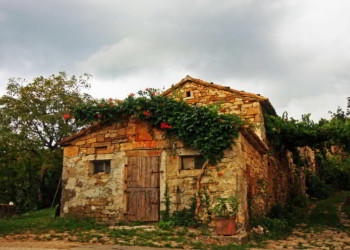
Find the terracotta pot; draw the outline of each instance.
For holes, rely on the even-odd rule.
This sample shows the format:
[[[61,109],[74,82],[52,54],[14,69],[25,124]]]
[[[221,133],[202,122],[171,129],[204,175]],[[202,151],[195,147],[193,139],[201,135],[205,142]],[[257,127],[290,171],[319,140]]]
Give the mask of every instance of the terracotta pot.
[[[236,216],[232,217],[216,217],[216,233],[219,235],[232,235],[236,234]]]

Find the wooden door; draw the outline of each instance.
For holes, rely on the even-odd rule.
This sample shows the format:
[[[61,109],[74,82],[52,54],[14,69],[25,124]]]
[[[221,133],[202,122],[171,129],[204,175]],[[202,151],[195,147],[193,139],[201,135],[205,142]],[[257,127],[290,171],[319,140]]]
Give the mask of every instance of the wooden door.
[[[159,221],[160,195],[159,190],[160,182],[159,178],[160,174],[159,167],[159,157],[129,157],[128,161],[128,165],[126,168],[126,201],[127,209],[126,218],[130,221]]]

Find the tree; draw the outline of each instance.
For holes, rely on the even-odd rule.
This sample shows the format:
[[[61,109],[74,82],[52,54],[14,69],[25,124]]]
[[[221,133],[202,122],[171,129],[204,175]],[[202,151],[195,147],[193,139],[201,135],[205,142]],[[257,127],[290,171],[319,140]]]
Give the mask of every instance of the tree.
[[[87,81],[90,76],[87,75],[77,78],[73,75],[70,79],[63,71],[57,75],[53,75],[47,78],[41,76],[34,79],[34,81],[24,86],[21,79],[10,79],[7,88],[7,92],[4,96],[0,98],[0,105],[1,113],[14,133],[21,135],[38,146],[42,146],[52,150],[58,147],[57,142],[72,132],[76,132],[81,124],[77,124],[72,120],[66,120],[62,117],[67,113],[70,107],[79,105],[85,103],[92,102],[92,98],[87,94],[82,94],[81,90],[90,87]]]
[[[69,109],[73,106],[94,102],[90,95],[81,93],[83,89],[89,88],[88,75],[77,77],[73,76],[69,78],[65,73],[61,72],[57,75],[52,75],[47,78],[41,76],[28,83],[20,79],[10,79],[7,88],[7,93],[0,98],[0,139],[0,184],[0,203],[14,201],[20,205],[20,210],[24,211],[46,206],[51,202],[60,177],[62,165],[62,152],[57,143],[68,135],[77,131],[82,126],[73,119],[64,119],[64,115],[69,112]]]

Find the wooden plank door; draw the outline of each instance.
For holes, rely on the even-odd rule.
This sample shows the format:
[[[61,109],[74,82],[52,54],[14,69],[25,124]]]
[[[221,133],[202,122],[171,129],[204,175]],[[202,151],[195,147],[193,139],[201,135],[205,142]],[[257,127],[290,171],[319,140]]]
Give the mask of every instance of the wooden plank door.
[[[160,182],[159,178],[160,174],[159,169],[159,157],[129,157],[126,172],[126,201],[127,209],[126,218],[130,221],[159,221],[160,195],[159,190]]]

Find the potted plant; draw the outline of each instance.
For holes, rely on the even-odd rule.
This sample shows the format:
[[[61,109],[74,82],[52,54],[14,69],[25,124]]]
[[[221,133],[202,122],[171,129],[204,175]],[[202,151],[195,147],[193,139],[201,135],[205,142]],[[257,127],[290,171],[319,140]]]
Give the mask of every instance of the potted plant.
[[[220,198],[222,197],[217,198],[214,206],[213,211],[215,213],[216,223],[216,233],[219,235],[234,235],[236,232],[236,216],[238,211],[239,203],[239,202],[236,197],[232,195],[233,196],[231,196],[227,198]]]

